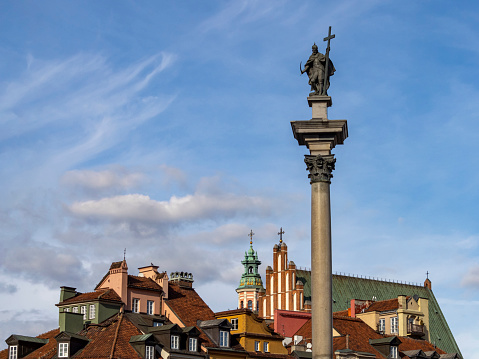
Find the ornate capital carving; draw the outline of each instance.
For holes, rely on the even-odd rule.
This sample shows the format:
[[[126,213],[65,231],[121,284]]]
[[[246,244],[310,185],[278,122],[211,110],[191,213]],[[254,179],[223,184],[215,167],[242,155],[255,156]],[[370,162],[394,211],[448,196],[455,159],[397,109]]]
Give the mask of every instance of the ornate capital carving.
[[[330,183],[330,179],[333,177],[332,172],[335,168],[335,164],[336,160],[333,155],[322,156],[320,155],[305,155],[305,161],[307,169],[310,173],[308,176],[311,184],[317,182],[326,182]]]

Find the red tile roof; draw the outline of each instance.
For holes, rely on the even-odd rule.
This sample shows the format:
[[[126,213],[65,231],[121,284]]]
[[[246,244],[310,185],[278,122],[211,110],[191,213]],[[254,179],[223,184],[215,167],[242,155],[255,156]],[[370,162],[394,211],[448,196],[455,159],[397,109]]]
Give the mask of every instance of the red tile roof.
[[[37,338],[44,339],[49,339],[49,342],[43,346],[28,355],[23,358],[25,359],[49,359],[53,357],[56,353],[57,347],[57,341],[53,338],[61,332],[58,328],[37,336]]]
[[[112,351],[113,344],[115,342],[113,354],[113,358],[142,358],[134,349],[129,342],[132,336],[143,334],[133,324],[128,318],[121,314],[119,314],[98,325],[91,325],[78,334],[82,335],[90,339],[89,343],[82,351],[75,355],[75,359],[98,358],[96,359],[109,358]]]
[[[150,278],[128,275],[128,287],[133,288],[143,289],[161,292],[163,288]]]
[[[122,303],[121,299],[116,292],[112,289],[104,289],[102,290],[98,290],[94,292],[85,293],[81,293],[71,298],[67,299],[62,302],[58,303],[57,306],[60,305],[72,304],[77,303],[98,300],[116,302]]]
[[[197,320],[212,320],[216,319],[214,312],[213,312],[193,288],[180,286],[169,282],[168,299],[165,304],[175,313],[185,326],[196,326],[201,332],[200,338],[203,340],[203,344],[208,347],[214,347],[216,346],[208,337],[197,325]]]
[[[365,311],[366,312],[370,312],[375,311],[380,312],[396,310],[399,308],[399,303],[397,298],[393,299],[391,299],[387,300],[377,301],[371,304]]]
[[[342,336],[333,338],[333,347],[335,351],[348,348],[355,351],[372,353],[379,359],[385,358],[369,343],[369,339],[379,339],[389,337],[380,334],[375,331],[359,318],[353,318],[342,315],[345,311],[333,313],[333,326],[335,330],[339,332]],[[436,351],[440,354],[444,354],[445,352],[437,348],[427,341],[414,339],[407,337],[398,337],[401,343],[397,349],[401,352],[420,349],[424,351]],[[310,318],[296,333],[296,335],[301,335],[306,342],[311,342],[312,332]],[[348,335],[348,344],[346,344],[346,335]],[[404,354],[403,357],[407,358]]]

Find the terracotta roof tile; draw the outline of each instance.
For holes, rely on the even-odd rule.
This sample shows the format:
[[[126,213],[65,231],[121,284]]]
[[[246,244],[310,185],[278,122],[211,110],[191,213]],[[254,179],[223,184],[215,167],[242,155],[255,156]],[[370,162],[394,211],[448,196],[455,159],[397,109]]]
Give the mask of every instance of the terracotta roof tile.
[[[128,287],[143,289],[161,292],[162,290],[161,286],[151,279],[151,278],[128,275]]]
[[[96,300],[100,300],[117,302],[122,303],[121,299],[116,292],[112,289],[103,289],[105,290],[100,290],[93,292],[85,293],[81,293],[71,298],[67,299],[61,302],[56,305],[63,305],[76,303]]]
[[[183,287],[169,282],[168,297],[166,303],[180,319],[185,326],[196,326],[201,332],[200,338],[203,340],[203,344],[208,347],[217,347],[197,325],[197,321],[212,320],[216,319],[214,312],[213,312],[193,288]]]
[[[59,328],[55,329],[37,336],[37,338],[45,339],[49,339],[49,342],[43,346],[28,355],[23,358],[25,359],[49,359],[53,357],[56,353],[57,343],[54,337],[60,333]]]
[[[110,358],[113,343],[119,326],[118,333],[113,354],[114,358],[142,358],[134,349],[129,342],[132,336],[142,334],[140,330],[136,328],[128,318],[121,314],[118,314],[99,325],[91,325],[79,333],[91,340],[90,342],[82,351],[75,355],[75,359],[92,358]]]
[[[399,308],[399,303],[397,298],[392,299],[379,301],[377,301],[371,304],[365,311],[366,312],[370,312],[375,311],[380,312],[396,310]]]
[[[399,345],[398,350],[402,352],[407,351],[420,349],[425,352],[428,351],[435,351],[439,354],[445,354],[446,352],[438,348],[434,348],[433,344],[429,342],[424,340],[420,340],[407,337],[399,337],[399,338],[402,343]]]

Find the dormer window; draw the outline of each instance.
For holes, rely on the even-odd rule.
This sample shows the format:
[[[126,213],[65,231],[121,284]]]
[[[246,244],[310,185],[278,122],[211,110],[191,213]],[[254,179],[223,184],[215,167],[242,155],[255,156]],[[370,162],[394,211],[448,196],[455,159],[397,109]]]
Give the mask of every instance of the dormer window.
[[[389,358],[393,359],[397,359],[398,357],[398,347],[396,346],[390,346],[390,354]]]
[[[68,343],[59,343],[58,348],[58,358],[68,358]]]
[[[220,347],[229,347],[229,333],[230,332],[221,330],[220,333]]]
[[[171,349],[179,349],[179,336],[175,335],[171,335]]]
[[[189,351],[196,352],[197,350],[197,338],[189,338]]]
[[[145,359],[154,359],[154,347],[152,346],[147,345],[145,349]]]
[[[11,345],[13,346],[9,346],[9,354],[8,358],[11,359],[17,359],[18,357],[18,346],[16,345]]]

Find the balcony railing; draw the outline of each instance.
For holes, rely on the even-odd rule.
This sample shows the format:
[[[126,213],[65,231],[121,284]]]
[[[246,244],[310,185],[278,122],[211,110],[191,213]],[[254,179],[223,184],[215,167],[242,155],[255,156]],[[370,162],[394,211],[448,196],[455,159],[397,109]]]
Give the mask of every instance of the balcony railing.
[[[422,336],[425,334],[424,325],[423,325],[408,323],[407,329],[407,333],[414,336]]]

